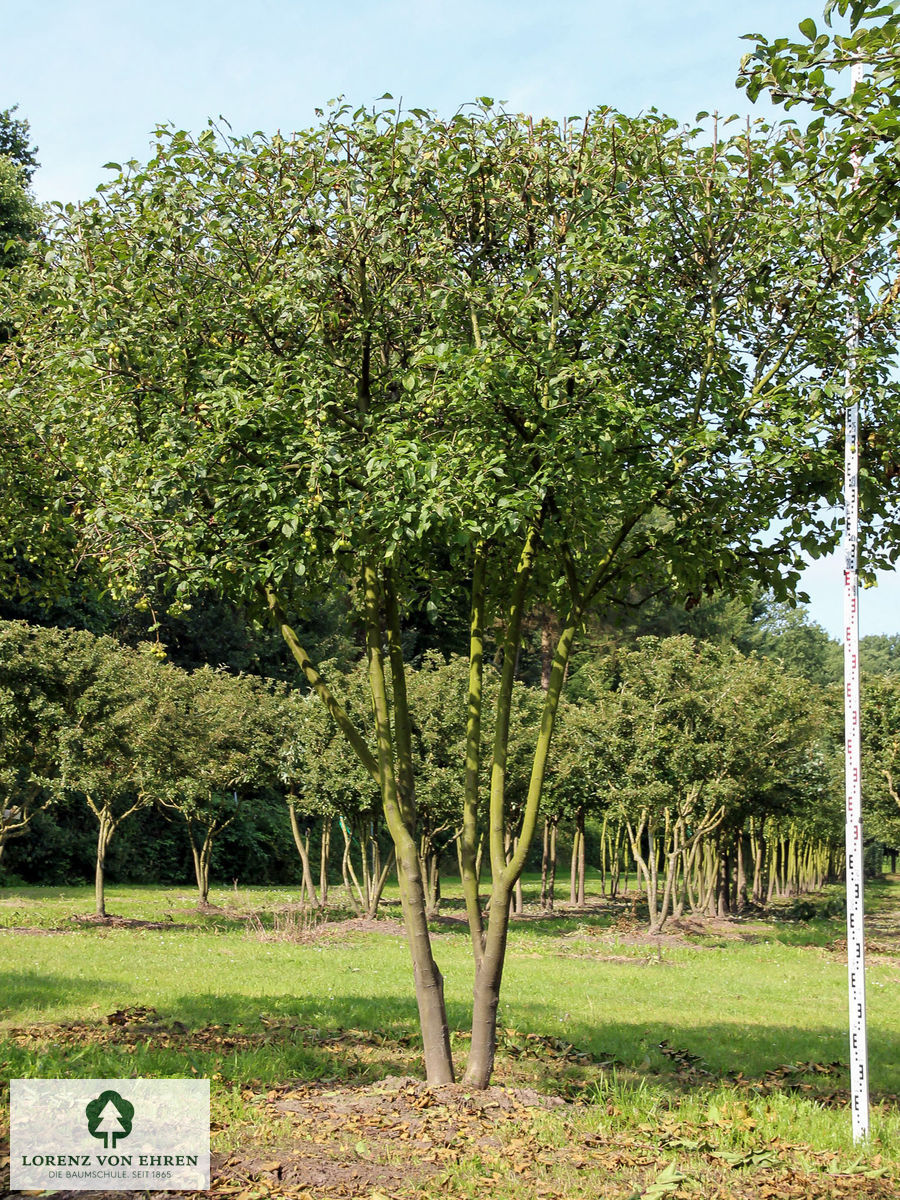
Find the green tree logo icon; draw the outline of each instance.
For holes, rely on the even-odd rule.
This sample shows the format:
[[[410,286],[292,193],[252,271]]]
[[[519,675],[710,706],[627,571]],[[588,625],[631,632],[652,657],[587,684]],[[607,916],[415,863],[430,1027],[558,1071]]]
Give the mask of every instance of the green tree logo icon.
[[[103,1139],[105,1149],[115,1149],[117,1142],[128,1136],[132,1130],[132,1121],[135,1107],[113,1090],[106,1090],[88,1104],[85,1111],[88,1121],[88,1129],[92,1136]]]

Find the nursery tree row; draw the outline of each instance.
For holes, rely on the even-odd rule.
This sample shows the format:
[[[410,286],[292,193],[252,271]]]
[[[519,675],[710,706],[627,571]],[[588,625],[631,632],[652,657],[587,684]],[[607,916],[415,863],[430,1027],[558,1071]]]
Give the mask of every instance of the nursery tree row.
[[[632,862],[654,932],[673,914],[718,914],[815,889],[839,871],[841,843],[839,693],[812,687],[768,660],[680,637],[640,639],[636,647],[581,664],[561,705],[554,766],[547,779],[541,904],[552,909],[559,829],[571,851],[572,903],[585,903],[585,864],[599,868],[604,895],[622,895]],[[342,732],[314,696],[254,677],[203,668],[187,673],[162,660],[153,644],[132,650],[106,637],[0,622],[0,789],[0,855],[10,840],[28,834],[37,814],[78,802],[94,820],[96,913],[105,916],[104,883],[108,852],[125,821],[150,808],[178,823],[190,849],[201,906],[208,902],[211,857],[223,834],[240,818],[245,838],[257,824],[272,826],[272,804],[284,809],[276,837],[285,845],[289,828],[301,864],[299,896],[312,906],[328,905],[331,858],[339,860],[343,902],[372,917],[393,866],[373,781],[347,758]],[[461,866],[459,761],[465,756],[467,663],[429,651],[409,677],[408,699],[418,770],[420,816],[418,853],[430,916],[439,910],[441,872]],[[866,699],[865,746],[871,831],[891,845],[900,840],[900,675],[878,679]],[[503,834],[505,855],[514,854],[527,795],[529,731],[542,700],[542,690],[518,684],[513,689],[508,767],[509,820]],[[342,679],[348,717],[362,726],[368,697],[363,663]],[[486,711],[496,707],[501,674],[489,666],[484,675]],[[594,854],[584,855],[588,824],[593,826]],[[310,852],[310,827],[315,826],[318,862]],[[152,860],[159,850],[151,844],[137,851]],[[513,910],[522,910],[521,888],[512,897]],[[476,846],[476,872],[484,852],[483,839]]]

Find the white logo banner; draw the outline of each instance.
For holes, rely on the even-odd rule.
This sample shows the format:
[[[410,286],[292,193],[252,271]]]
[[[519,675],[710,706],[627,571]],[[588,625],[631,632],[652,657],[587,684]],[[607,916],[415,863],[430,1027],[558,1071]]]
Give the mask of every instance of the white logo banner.
[[[13,1190],[204,1190],[209,1188],[209,1081],[144,1079],[88,1080],[14,1079],[10,1081],[10,1185]]]

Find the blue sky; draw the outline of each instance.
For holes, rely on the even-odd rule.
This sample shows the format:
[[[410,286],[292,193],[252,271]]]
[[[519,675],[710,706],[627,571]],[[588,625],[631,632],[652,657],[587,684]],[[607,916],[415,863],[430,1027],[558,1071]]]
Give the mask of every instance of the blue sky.
[[[747,31],[792,36],[800,19],[820,17],[820,0],[572,0],[563,6],[544,0],[323,0],[240,0],[45,0],[39,5],[8,6],[4,16],[4,71],[0,109],[17,102],[30,123],[42,166],[34,181],[39,200],[76,200],[87,196],[104,177],[103,163],[147,157],[150,131],[161,122],[196,131],[211,116],[225,115],[237,132],[291,130],[314,121],[314,108],[339,95],[364,105],[388,91],[408,104],[448,113],[474,97],[489,95],[520,111],[563,118],[603,103],[631,113],[655,107],[687,122],[700,110],[772,116],[768,101],[752,107],[733,86]],[[813,565],[808,575],[812,617],[838,637],[842,624],[841,564],[835,559]],[[861,596],[862,633],[900,633],[900,585],[891,575]]]

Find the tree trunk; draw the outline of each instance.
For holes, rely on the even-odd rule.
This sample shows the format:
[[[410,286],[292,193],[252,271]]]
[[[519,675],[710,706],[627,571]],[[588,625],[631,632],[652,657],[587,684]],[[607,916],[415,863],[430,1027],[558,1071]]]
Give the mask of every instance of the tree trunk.
[[[541,877],[540,900],[540,907],[542,911],[546,911],[547,907],[547,892],[548,870],[549,848],[549,820],[545,818],[543,825],[542,852]]]
[[[376,917],[378,908],[388,876],[395,863],[395,851],[392,849],[387,859],[377,875],[373,874],[373,889],[366,915],[369,919]]]
[[[647,810],[642,810],[641,818],[636,828],[627,820],[626,826],[638,877],[643,877],[648,907],[649,927],[652,931],[657,927],[658,917],[658,907],[657,874],[655,858],[656,851],[655,840],[650,829],[650,824]],[[648,838],[648,851],[645,858],[641,844],[646,831]]]
[[[570,892],[569,899],[570,905],[575,906],[577,903],[578,889],[578,862],[579,842],[581,834],[577,824],[573,836],[570,864]]]
[[[209,827],[204,837],[203,843],[198,848],[192,822],[188,821],[188,833],[192,854],[198,891],[198,907],[204,909],[209,907],[208,895],[209,891],[209,868],[215,827]]]
[[[583,806],[578,809],[576,818],[579,836],[578,843],[577,886],[577,903],[580,908],[585,907],[585,814]]]
[[[202,847],[198,847],[194,832],[192,823],[188,820],[188,833],[195,873],[195,878],[198,890],[198,907],[203,908],[208,907],[208,871],[204,871]]]
[[[115,827],[105,810],[101,810],[97,844],[95,872],[95,915],[104,919],[107,915],[105,904],[105,862],[107,850]]]
[[[332,818],[323,819],[320,852],[320,881],[319,892],[321,899],[321,905],[323,909],[327,908],[328,894],[328,870],[330,851],[330,843],[332,823]]]
[[[748,900],[747,878],[745,864],[749,849],[746,845],[746,836],[741,832],[737,834],[736,855],[736,910],[739,914],[747,908]]]
[[[542,709],[540,730],[537,740],[517,845],[510,863],[506,864],[503,840],[505,821],[505,782],[512,684],[509,646],[518,642],[524,590],[530,572],[532,535],[530,533],[520,564],[507,635],[504,669],[498,702],[491,776],[490,821],[490,851],[493,883],[490,914],[483,958],[476,972],[473,1009],[471,1047],[464,1083],[477,1088],[486,1088],[490,1081],[496,1047],[496,1023],[508,928],[510,891],[521,874],[535,830],[554,726],[571,645],[581,620],[580,610],[576,606],[559,640]]]
[[[520,874],[515,883],[513,890],[513,912],[517,915],[522,915],[524,911],[524,899]],[[514,854],[518,848],[519,838],[513,839],[512,848]]]
[[[727,917],[730,913],[731,867],[731,855],[726,846],[723,838],[720,848],[716,915],[721,918]]]
[[[318,907],[318,901],[312,876],[309,855],[309,832],[307,828],[305,840],[301,833],[299,827],[294,800],[290,798],[288,804],[292,833],[297,850],[302,863],[303,881],[303,893],[313,907]]]
[[[548,910],[553,912],[555,897],[555,887],[557,863],[557,832],[558,828],[557,821],[554,819],[551,825],[550,834],[550,868],[548,902]]]
[[[411,741],[398,608],[389,567],[383,567],[385,624],[381,616],[381,591],[375,566],[369,561],[363,568],[366,641],[377,750],[376,757],[312,663],[286,619],[273,587],[264,585],[260,588],[273,618],[311,687],[324,703],[366,770],[378,784],[387,825],[395,847],[402,911],[410,947],[428,1083],[437,1084],[453,1082],[453,1069],[443,991],[443,979],[432,956],[425,912],[425,902],[416,844],[411,831],[416,823],[412,774]],[[399,773],[395,772],[394,753],[385,677],[383,642],[386,624],[391,670]]]
[[[199,882],[201,905],[209,908],[209,875],[214,833],[214,828],[210,827],[205,835],[200,857],[200,864],[201,872]]]
[[[610,900],[616,899],[619,889],[619,881],[621,872],[622,842],[622,821],[616,821],[615,834],[610,841],[610,875],[609,896]],[[627,874],[626,876],[626,891],[627,889]]]
[[[434,919],[438,914],[440,903],[440,877],[439,854],[430,838],[423,836],[420,856],[426,891],[426,914],[429,920]]]
[[[348,902],[358,917],[364,913],[366,906],[365,898],[358,881],[352,861],[352,839],[343,817],[339,817],[339,825],[344,841],[341,868],[343,881],[347,896]]]
[[[765,826],[764,819],[760,820],[757,826],[751,817],[751,831],[755,831],[755,836],[752,840],[753,860],[753,887],[752,894],[754,903],[758,905],[763,902],[763,884],[765,868],[765,853],[766,845],[764,833]]]
[[[399,768],[396,773],[385,676],[377,574],[372,564],[366,564],[364,571],[367,646],[371,695],[376,729],[378,775],[385,817],[395,848],[403,918],[409,941],[428,1083],[437,1084],[454,1082],[454,1076],[442,978],[432,953],[426,915],[425,893],[419,865],[418,849],[412,834],[415,822],[410,728],[397,603],[389,570],[384,571],[384,597],[394,703],[394,720]]]
[[[496,1045],[496,1021],[505,955],[509,915],[509,890],[500,886],[492,890],[489,920],[483,957],[476,971],[473,999],[472,1035],[471,1046],[464,1082],[477,1089],[487,1088],[492,1074]]]
[[[699,910],[709,916],[714,916],[716,912],[716,902],[720,871],[719,852],[719,840],[710,839],[706,844],[703,858],[702,869],[703,890],[700,899]]]
[[[484,920],[481,907],[480,890],[481,845],[479,841],[477,816],[481,759],[481,737],[483,662],[483,630],[487,551],[482,542],[475,549],[471,595],[470,618],[469,666],[465,746],[465,775],[462,822],[458,843],[461,880],[475,966],[480,963],[484,947]]]

